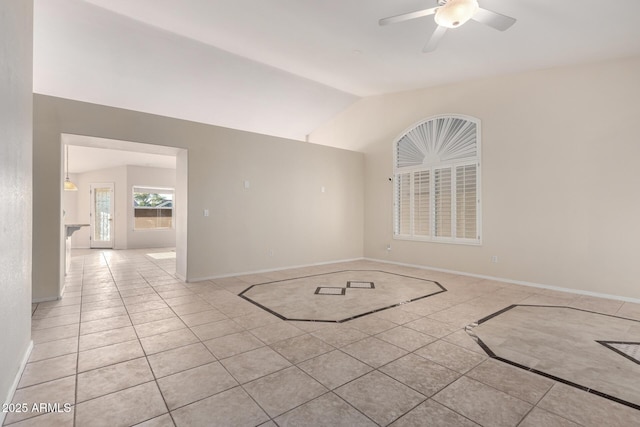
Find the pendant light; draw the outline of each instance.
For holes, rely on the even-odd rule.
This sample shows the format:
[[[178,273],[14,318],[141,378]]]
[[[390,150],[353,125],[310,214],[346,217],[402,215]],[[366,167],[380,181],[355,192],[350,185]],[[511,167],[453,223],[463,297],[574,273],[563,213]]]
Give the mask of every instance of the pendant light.
[[[66,156],[66,160],[65,164],[66,168],[66,177],[64,183],[64,190],[67,191],[78,191],[77,187],[74,183],[70,181],[69,176],[68,170],[69,166],[68,153],[68,145],[65,144]]]

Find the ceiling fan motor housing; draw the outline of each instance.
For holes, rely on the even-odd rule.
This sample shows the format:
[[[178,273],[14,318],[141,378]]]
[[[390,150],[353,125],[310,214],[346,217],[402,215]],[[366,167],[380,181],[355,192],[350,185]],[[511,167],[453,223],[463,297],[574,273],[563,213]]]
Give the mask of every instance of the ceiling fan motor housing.
[[[449,28],[456,28],[463,24],[473,17],[479,7],[477,0],[438,0],[439,7],[436,11],[435,18],[436,24]]]

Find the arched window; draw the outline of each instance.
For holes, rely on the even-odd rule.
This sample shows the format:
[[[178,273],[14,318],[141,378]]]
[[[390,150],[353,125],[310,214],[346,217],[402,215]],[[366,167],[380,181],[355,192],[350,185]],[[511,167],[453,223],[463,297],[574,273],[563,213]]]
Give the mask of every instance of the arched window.
[[[394,237],[401,239],[421,240],[454,243],[481,244],[480,224],[480,120],[462,115],[443,115],[430,118],[420,122],[402,134],[394,143]]]

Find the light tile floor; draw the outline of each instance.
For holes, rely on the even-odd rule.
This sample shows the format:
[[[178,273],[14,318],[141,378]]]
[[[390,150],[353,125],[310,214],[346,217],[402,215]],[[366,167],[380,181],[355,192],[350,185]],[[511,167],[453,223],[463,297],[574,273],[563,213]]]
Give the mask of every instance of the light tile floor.
[[[640,320],[640,305],[533,288],[431,271],[364,261],[296,269],[186,284],[174,278],[175,260],[150,258],[145,251],[104,251],[74,251],[64,299],[33,305],[33,332],[34,348],[14,398],[14,403],[59,403],[60,412],[32,411],[7,413],[4,425],[21,426],[259,426],[370,426],[381,425],[406,426],[640,426],[640,411],[489,358],[462,327],[513,304],[561,304]],[[438,281],[448,292],[339,324],[282,321],[236,295],[252,284],[348,269],[373,269]]]
[[[541,306],[517,305],[482,322],[478,326],[469,328],[495,356],[541,372],[629,403],[640,410],[640,358],[632,351],[629,355],[622,351],[615,351],[600,342],[630,342],[635,344],[620,347],[624,350],[628,348],[635,350],[640,342],[640,321],[627,319],[575,308]]]

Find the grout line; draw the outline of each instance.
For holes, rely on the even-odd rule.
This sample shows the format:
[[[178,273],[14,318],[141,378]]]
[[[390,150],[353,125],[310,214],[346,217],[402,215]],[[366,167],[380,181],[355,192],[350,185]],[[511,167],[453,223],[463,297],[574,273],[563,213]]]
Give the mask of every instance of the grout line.
[[[453,408],[444,403],[442,403],[432,398],[427,399],[430,400],[441,406],[442,406],[461,417],[470,421],[474,424],[481,425],[477,421],[459,412]]]
[[[259,406],[271,421],[275,422],[274,418],[271,417],[245,389],[244,386],[252,382],[273,374],[277,373],[294,366],[303,372],[310,377],[315,381],[319,383],[314,377],[308,374],[298,366],[300,364],[326,354],[334,350],[329,350],[329,351],[312,357],[296,364],[289,362],[291,365],[286,367],[254,379],[245,383],[246,384],[241,384],[235,378],[227,369],[221,361],[228,358],[220,359],[215,355],[211,349],[204,344],[204,342],[213,339],[221,338],[227,336],[232,335],[240,332],[232,332],[227,334],[216,337],[203,341],[198,335],[194,333],[195,337],[197,338],[197,342],[192,343],[183,345],[173,348],[154,353],[152,354],[159,354],[164,352],[173,350],[191,345],[198,343],[204,345],[208,352],[213,356],[214,360],[218,363],[224,368],[228,375],[235,379],[238,385],[218,392],[211,395],[187,404],[180,407],[181,408],[193,404],[197,402],[211,397],[228,391],[234,389],[235,387],[239,387]],[[133,295],[127,295],[127,297],[123,297],[121,291],[118,286],[117,281],[114,274],[115,268],[113,270],[112,267],[115,267],[113,260],[109,261],[102,251],[100,255],[106,262],[106,267],[117,290],[119,297],[122,302],[131,325],[125,327],[132,327],[134,331],[137,341],[141,347],[143,351],[143,356],[138,357],[145,357],[147,364],[149,367],[157,387],[162,397],[165,402],[165,406],[170,417],[173,423],[175,424],[175,421],[171,412],[168,407],[167,403],[161,390],[158,383],[158,378],[152,368],[150,363],[148,359],[149,355],[142,345],[140,336],[139,336],[135,326],[132,321],[131,317],[131,313],[129,313],[129,309],[124,302],[124,298],[128,298],[138,296],[146,295],[147,294]],[[339,386],[332,390],[329,389],[323,385],[328,391],[314,398],[295,407],[290,409],[282,414],[277,415],[276,417],[280,416],[291,411],[316,399],[329,393],[332,393],[337,396],[350,406],[352,407],[369,419],[371,419],[367,416],[341,397],[335,393],[335,390],[348,384],[371,373],[376,371],[399,382],[409,388],[421,394],[423,394],[418,391],[398,380],[390,376],[379,370],[381,368],[399,359],[404,357],[409,354],[414,354],[416,350],[412,351],[409,351],[401,356],[393,360],[386,363],[378,368],[374,368],[357,358],[354,358],[362,363],[363,363],[373,369],[372,370]],[[165,284],[151,285],[154,277],[161,277],[159,276],[149,276],[149,279],[141,273],[136,269],[136,273],[141,277],[149,288],[154,291],[147,295],[151,295],[153,293],[159,296],[159,297],[168,307],[175,316],[185,325],[185,329],[187,329],[193,333],[192,327],[186,324],[180,315],[179,315],[174,311],[174,307],[167,304],[167,301],[173,299],[171,298],[165,298],[159,293],[164,291],[159,291],[155,288],[158,287],[165,286]],[[80,318],[78,324],[78,347],[76,365],[76,372],[75,377],[76,381],[75,388],[75,399],[76,401],[74,405],[74,424],[77,412],[75,409],[77,406],[78,377],[80,346],[80,332],[82,321],[82,296],[83,294],[82,289],[84,289],[84,279],[85,259],[83,255],[83,284],[81,285],[80,306],[81,307]],[[256,336],[250,331],[252,330],[246,328],[237,322],[227,314],[219,309],[208,300],[203,298],[201,293],[195,291],[188,287],[188,284],[184,283],[179,284],[184,287],[192,293],[183,296],[193,295],[194,295],[203,300],[206,304],[210,305],[212,310],[216,310],[225,315],[226,319],[221,319],[217,321],[204,323],[203,325],[210,323],[215,323],[220,321],[229,320],[237,324],[242,328],[243,332],[249,332],[252,336]],[[445,311],[457,306],[476,299],[486,297],[486,295],[480,295],[458,303],[451,306],[426,315],[423,315],[411,312],[409,313],[419,316],[418,318],[400,325],[396,324],[396,327],[405,325],[408,323],[422,319],[428,319],[438,321],[434,319],[431,319],[429,316],[439,312]],[[440,337],[433,337],[437,339],[436,340],[419,348],[423,348],[439,341],[442,341],[473,353],[482,355],[481,354],[445,340],[446,336],[458,332],[461,328],[457,328],[456,330],[444,336]],[[522,418],[519,423],[521,423],[528,415],[544,398],[550,391],[553,387],[553,385],[534,406],[533,404],[532,407]],[[400,415],[395,421],[405,416],[416,408],[422,404],[427,401],[432,400],[429,396],[427,398],[417,405]],[[440,389],[440,391],[444,389],[457,380],[462,377],[466,377],[468,373],[478,365],[478,364],[472,368],[464,373],[453,371],[460,375],[457,379],[451,382]],[[290,337],[270,344],[270,345],[263,342],[264,346],[268,347],[270,350],[275,352],[279,354],[272,346],[278,343],[295,337]],[[343,347],[359,342],[369,337],[375,337],[376,334],[371,334],[361,331],[366,334],[366,337],[348,344]],[[213,291],[224,291],[228,292],[236,297],[238,296],[233,292],[223,287],[222,289],[216,287]],[[206,365],[206,363],[197,366],[186,369],[170,374],[171,375],[179,373],[202,366]],[[119,362],[109,365],[102,366],[99,368],[94,369],[100,369],[104,367],[126,362],[137,359],[139,358],[134,358],[127,361]],[[141,385],[141,384],[137,384],[137,385],[124,388],[108,394],[118,393],[117,392]],[[299,336],[309,335],[314,336],[311,331],[301,330],[305,333]],[[354,356],[349,355],[340,348],[336,347],[335,350],[342,352],[340,353],[346,354],[350,357]],[[169,273],[164,267],[158,265],[159,268],[164,271],[171,276],[173,273]],[[32,314],[36,312],[41,305],[36,305],[32,312]],[[102,320],[111,318],[117,316],[110,316],[105,318],[94,320]],[[91,269],[93,274],[100,270],[98,269]],[[253,349],[237,354],[243,354],[257,349]],[[430,336],[432,336],[428,334],[418,330],[415,331]],[[149,419],[156,418],[165,415],[162,414]],[[151,322],[143,322],[138,325],[142,325]],[[430,362],[443,366],[436,362],[430,360]],[[174,283],[167,283],[166,286],[172,285]],[[96,293],[91,295],[99,295],[100,291]],[[194,313],[189,313],[184,315],[200,313],[198,312]],[[143,312],[155,311],[153,310],[148,310]],[[142,384],[147,384],[152,381],[149,381]],[[461,414],[458,415],[462,416],[467,419],[469,419]],[[106,332],[104,331],[99,331],[95,333]],[[182,296],[178,296],[173,298],[178,298],[182,297]],[[440,322],[448,325],[450,325],[445,322]],[[72,337],[68,337],[66,338],[60,338],[63,339],[67,339]],[[150,261],[146,257],[145,258],[146,261]],[[201,325],[193,325],[193,327],[199,326]],[[334,347],[332,344],[326,343],[333,347]],[[489,359],[484,359],[482,363]],[[72,305],[66,306],[59,306],[62,307],[67,307]],[[157,263],[151,261],[154,265]],[[257,336],[256,337],[257,339],[262,342]],[[445,366],[445,368],[451,370],[451,369]],[[109,301],[107,300],[98,300],[101,301]],[[167,319],[158,319],[161,320],[169,320]],[[123,329],[124,327],[121,328],[115,328],[118,329]],[[394,345],[393,343],[389,343],[390,345]],[[554,382],[554,386],[558,383]],[[439,401],[438,404],[443,405]],[[290,279],[282,279],[285,280],[292,280]],[[496,292],[500,290],[499,289],[494,291]],[[422,358],[422,356],[417,355],[417,356]],[[495,388],[489,385],[486,385],[490,387]],[[214,283],[215,287],[218,285]],[[613,315],[614,318],[618,316]],[[103,397],[104,396],[100,396],[96,398]],[[105,268],[102,265],[101,268]],[[282,280],[276,280],[277,282]],[[52,308],[58,308],[57,306]],[[571,307],[580,310],[578,308]],[[634,320],[633,318],[628,320]],[[416,329],[411,328],[410,329],[414,330]],[[172,332],[171,330],[166,332]],[[54,340],[47,342],[53,342]],[[100,346],[95,348],[101,348]],[[84,372],[90,372],[91,370]],[[501,391],[504,393],[508,394],[508,393]],[[129,288],[132,289],[137,289],[135,288]],[[587,310],[581,310],[584,311],[589,311]],[[110,307],[104,308],[106,309]],[[237,355],[233,355],[232,357]],[[163,378],[168,376],[164,376]],[[456,411],[452,411],[456,413]],[[325,342],[324,340],[321,341]]]
[[[480,345],[490,358],[501,361],[505,363],[526,371],[531,372],[558,382],[617,403],[640,411],[640,405],[599,391],[587,386],[582,385],[572,381],[554,375],[496,355],[482,340],[481,338],[476,335],[476,342]],[[483,322],[492,319],[505,312],[519,306],[528,307],[556,308],[581,311],[599,315],[637,322],[640,322],[634,319],[621,318],[613,315],[604,314],[582,309],[578,309],[573,307],[545,305],[535,305],[527,304],[525,305],[514,305],[488,316],[477,323]]]
[[[104,260],[107,261],[107,267],[111,276],[118,293],[122,301],[130,323],[133,329],[135,335],[137,339],[137,342],[141,349],[146,362],[148,367],[151,372],[155,386],[162,399],[168,414],[170,412],[165,398],[162,392],[158,383],[157,378],[149,362],[147,353],[144,347],[141,342],[138,332],[133,324],[129,310],[124,302],[122,295],[118,287],[117,286],[117,282],[107,259]],[[147,279],[142,274],[138,273],[146,282],[150,285]],[[135,385],[137,386],[141,384]],[[122,390],[118,390],[118,392]]]
[[[77,347],[76,370],[75,380],[74,395],[74,404],[73,425],[76,425],[77,412],[78,396],[78,378],[80,347],[80,342],[82,319],[82,305],[84,285],[85,269],[85,258],[86,257],[82,256],[82,278],[80,286],[80,315],[78,325]]]
[[[199,344],[201,344],[211,355],[214,359],[215,363],[219,363],[222,368],[237,382],[237,387],[241,387],[246,394],[253,400],[250,394],[246,392],[240,383],[227,369],[213,353],[204,343],[200,337],[192,331],[190,327],[185,323],[178,313],[175,312],[174,307],[167,304],[167,306],[175,315],[185,326],[185,328],[192,332],[197,339]],[[142,348],[158,389],[165,403],[165,405],[173,423],[175,424],[175,420],[173,417],[172,411],[192,404],[229,390],[235,387],[220,391],[211,395],[179,407],[174,408],[170,411],[168,405],[160,387],[158,383],[158,378],[152,367],[148,360],[149,354],[148,356],[146,351],[143,346]],[[175,347],[177,348],[167,349],[153,354],[159,354],[164,352],[173,350],[195,344],[197,343],[191,343],[183,346]],[[156,291],[154,286],[145,278],[148,284],[153,288],[155,293],[160,297],[166,305],[166,299]],[[191,295],[197,295],[202,301],[211,306],[212,310],[217,308],[192,291],[190,289]],[[200,365],[186,369],[181,371],[175,372],[162,378],[202,366],[207,365],[205,364]],[[254,400],[255,403],[262,409],[264,413],[268,416],[267,412]],[[140,342],[140,338],[137,331],[134,325],[134,330]],[[247,330],[240,325],[239,325],[243,330]],[[225,315],[229,320],[233,320],[229,318]],[[207,322],[210,323],[216,323],[214,322]],[[232,334],[222,335],[225,336]],[[193,314],[192,312],[187,314]],[[159,320],[165,320],[164,318]],[[219,338],[218,336],[213,338]],[[222,321],[226,319],[221,319]],[[127,311],[128,314],[128,308]]]
[[[72,351],[54,356],[47,357],[37,360],[27,362],[30,363],[28,364],[42,362],[48,360],[54,359],[59,357],[68,356],[77,352],[77,349],[76,351]],[[76,337],[69,337],[67,338],[63,338],[59,340],[56,340],[43,343],[39,343],[40,345],[42,344],[46,344],[54,342],[59,341],[70,339]],[[35,343],[34,346],[35,348]]]
[[[557,384],[561,384],[555,381],[554,380],[552,385],[543,395],[533,407],[527,414],[527,416],[536,408],[554,415],[559,417],[572,423],[578,424],[578,422],[570,419],[561,414],[556,413],[548,409],[542,408],[538,406],[545,398]],[[521,422],[520,424],[526,419],[526,415]]]

